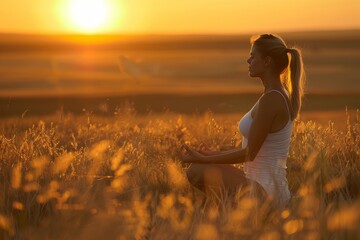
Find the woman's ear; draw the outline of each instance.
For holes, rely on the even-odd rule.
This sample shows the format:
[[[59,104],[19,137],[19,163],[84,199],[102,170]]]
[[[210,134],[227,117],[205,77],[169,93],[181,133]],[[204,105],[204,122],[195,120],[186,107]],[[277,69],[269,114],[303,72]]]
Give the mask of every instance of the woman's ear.
[[[270,67],[270,66],[272,62],[272,58],[270,56],[266,56],[264,59],[265,68],[266,67]]]

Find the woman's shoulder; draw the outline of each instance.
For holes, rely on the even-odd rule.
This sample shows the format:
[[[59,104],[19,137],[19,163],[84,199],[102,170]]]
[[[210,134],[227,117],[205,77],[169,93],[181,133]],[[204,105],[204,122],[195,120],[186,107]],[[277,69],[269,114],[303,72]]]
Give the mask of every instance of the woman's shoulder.
[[[276,90],[277,91],[272,91],[267,93],[263,95],[259,101],[258,111],[264,111],[269,113],[267,114],[275,115],[288,116],[291,118],[290,103],[290,101],[288,97],[285,92],[281,92]]]
[[[272,119],[278,113],[279,109],[279,104],[280,102],[278,96],[272,93],[265,93],[267,94],[263,94],[258,101],[257,105],[254,110],[254,116],[257,116],[261,118]]]
[[[271,115],[275,115],[284,112],[289,112],[289,101],[287,96],[286,95],[284,96],[285,93],[281,93],[277,91],[270,91],[267,93],[263,94],[261,98],[259,100],[257,108],[257,112],[266,112]]]

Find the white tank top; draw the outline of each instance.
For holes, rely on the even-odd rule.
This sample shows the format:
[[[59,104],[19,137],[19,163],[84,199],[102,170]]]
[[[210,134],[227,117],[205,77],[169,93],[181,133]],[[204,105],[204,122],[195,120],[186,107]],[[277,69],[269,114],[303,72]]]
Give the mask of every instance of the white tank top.
[[[278,201],[283,205],[287,203],[291,196],[288,188],[288,184],[286,176],[286,164],[291,138],[293,122],[291,119],[289,108],[285,97],[279,90],[272,90],[268,92],[276,91],[281,94],[284,98],[289,115],[289,119],[286,125],[281,130],[268,134],[258,153],[253,161],[244,163],[244,170],[246,177],[259,183],[266,191],[269,195]],[[255,104],[252,109],[243,116],[239,123],[239,130],[243,136],[242,148],[247,146],[250,129],[253,120],[251,114],[252,110],[256,104]]]

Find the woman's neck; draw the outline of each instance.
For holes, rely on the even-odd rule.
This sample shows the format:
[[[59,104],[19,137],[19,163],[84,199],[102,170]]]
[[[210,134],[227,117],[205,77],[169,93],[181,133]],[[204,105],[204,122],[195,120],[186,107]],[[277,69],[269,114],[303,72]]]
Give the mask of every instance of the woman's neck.
[[[269,74],[261,78],[264,88],[264,93],[267,93],[268,91],[276,89],[277,90],[283,90],[283,84],[281,83],[280,76],[276,76],[278,77]]]

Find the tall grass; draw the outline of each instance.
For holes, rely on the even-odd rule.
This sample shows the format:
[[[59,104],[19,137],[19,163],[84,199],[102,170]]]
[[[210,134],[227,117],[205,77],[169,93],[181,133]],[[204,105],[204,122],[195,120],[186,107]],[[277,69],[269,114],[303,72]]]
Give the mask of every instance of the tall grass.
[[[240,146],[241,138],[236,128],[236,119],[224,118],[210,113],[194,116],[184,116],[168,113],[157,115],[137,116],[134,109],[118,109],[113,117],[103,118],[89,114],[78,117],[70,115],[52,116],[40,118],[6,119],[1,122],[0,149],[0,191],[0,232],[3,239],[218,239],[360,239],[360,198],[359,194],[360,164],[360,124],[359,111],[353,120],[348,114],[347,131],[338,131],[330,121],[327,127],[314,122],[295,122],[289,158],[288,181],[293,198],[286,208],[272,209],[267,201],[262,202],[243,191],[237,194],[235,201],[224,196],[217,200],[206,196],[189,185],[185,173],[186,164],[180,162],[179,147],[184,141],[196,147],[203,143],[214,149]]]

